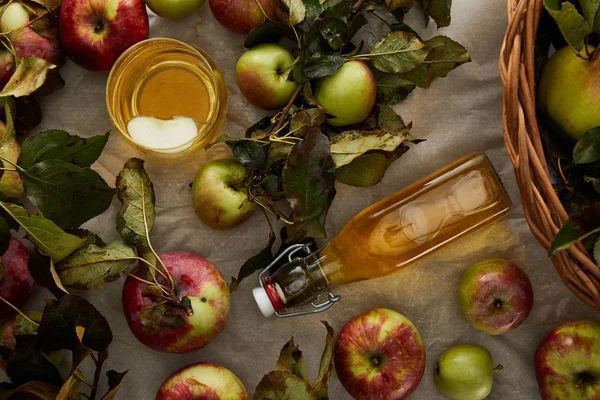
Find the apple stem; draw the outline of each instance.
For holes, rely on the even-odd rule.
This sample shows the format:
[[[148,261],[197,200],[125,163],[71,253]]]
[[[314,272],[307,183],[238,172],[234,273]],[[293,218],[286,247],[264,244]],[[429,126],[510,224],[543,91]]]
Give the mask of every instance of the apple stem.
[[[4,297],[0,296],[0,300],[16,311],[19,315],[32,324],[39,327],[39,323],[35,321],[30,318],[24,313],[19,309],[7,300]]]
[[[503,366],[500,364],[498,365],[491,370],[493,371],[499,371],[503,370]]]
[[[108,351],[98,352],[98,357],[97,359],[92,356],[94,362],[96,366],[92,388],[89,398],[89,400],[95,400],[96,395],[101,373],[102,367],[104,362],[108,356]]]
[[[278,121],[276,126],[274,127],[274,131],[277,131],[283,124],[290,110],[303,88],[304,84],[300,84],[294,93],[292,97],[284,109]]]

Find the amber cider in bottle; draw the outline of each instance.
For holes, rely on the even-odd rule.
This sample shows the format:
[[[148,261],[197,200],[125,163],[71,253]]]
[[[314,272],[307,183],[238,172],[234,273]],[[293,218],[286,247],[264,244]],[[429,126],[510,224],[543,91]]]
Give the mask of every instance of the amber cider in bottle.
[[[474,153],[463,157],[390,196],[368,207],[357,215],[324,247],[304,258],[296,259],[278,269],[264,280],[262,287],[255,288],[253,293],[259,307],[265,316],[295,308],[313,302],[322,293],[336,286],[362,280],[376,278],[391,274],[449,243],[478,230],[505,216],[511,207],[510,200],[488,158],[484,155]]]

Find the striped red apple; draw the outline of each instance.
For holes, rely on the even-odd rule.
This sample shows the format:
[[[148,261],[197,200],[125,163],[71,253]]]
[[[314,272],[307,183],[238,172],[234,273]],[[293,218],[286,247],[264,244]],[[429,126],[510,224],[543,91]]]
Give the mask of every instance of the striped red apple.
[[[335,369],[339,379],[344,387],[353,398],[359,400],[388,399],[400,400],[405,399],[416,389],[424,374],[426,356],[422,339],[416,327],[407,317],[392,310],[379,308],[361,314],[351,319],[341,330],[336,339],[334,354]]]
[[[143,290],[150,285],[129,276],[123,288],[122,297],[124,313],[131,331],[138,340],[147,346],[158,351],[170,353],[187,353],[197,350],[206,346],[222,332],[228,322],[230,313],[230,292],[227,284],[217,269],[205,259],[195,254],[184,252],[170,252],[159,255],[174,281],[176,294],[180,297],[188,297],[194,315],[189,316],[182,308],[173,307],[172,312],[183,318],[184,322],[180,327],[163,326],[157,333],[151,334],[143,328],[142,309],[146,306],[153,304],[153,300],[143,295]]]

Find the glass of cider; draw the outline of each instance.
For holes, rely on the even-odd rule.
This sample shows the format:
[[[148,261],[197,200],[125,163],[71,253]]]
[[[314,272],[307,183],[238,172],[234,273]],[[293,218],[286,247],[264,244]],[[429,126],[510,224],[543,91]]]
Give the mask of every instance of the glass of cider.
[[[198,48],[178,39],[168,38],[153,38],[135,44],[122,54],[111,70],[108,79],[106,91],[106,102],[109,115],[115,127],[133,145],[147,152],[158,153],[168,156],[178,156],[206,146],[215,140],[219,135],[225,119],[227,110],[227,87],[222,75],[212,60]],[[168,138],[156,147],[136,141],[128,132],[128,123],[134,118],[139,116],[155,117],[164,120],[180,117],[192,118],[197,125],[197,135],[183,143],[177,142],[172,146],[163,144],[169,142]]]

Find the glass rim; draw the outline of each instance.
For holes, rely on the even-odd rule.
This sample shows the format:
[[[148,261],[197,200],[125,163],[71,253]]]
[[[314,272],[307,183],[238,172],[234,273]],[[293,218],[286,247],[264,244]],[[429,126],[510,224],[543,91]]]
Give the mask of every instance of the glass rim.
[[[210,80],[213,88],[218,91],[218,85],[215,79],[214,74],[215,70],[200,50],[193,45],[183,40],[170,37],[153,37],[141,41],[134,44],[123,52],[117,59],[109,71],[105,89],[105,104],[113,127],[129,142],[135,146],[153,153],[164,154],[173,154],[182,153],[192,147],[195,142],[199,141],[203,138],[199,133],[213,125],[216,113],[218,111],[219,95],[215,96],[215,101],[211,106],[211,113],[214,116],[208,120],[208,123],[203,125],[198,131],[198,135],[186,142],[177,146],[166,148],[155,148],[146,146],[134,140],[128,132],[124,132],[116,122],[116,119],[109,104],[110,93],[109,92],[110,84],[114,79],[113,75],[121,63],[135,51],[144,45],[154,42],[170,42],[185,47],[190,50],[199,58],[203,65],[208,68],[211,73]]]

